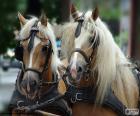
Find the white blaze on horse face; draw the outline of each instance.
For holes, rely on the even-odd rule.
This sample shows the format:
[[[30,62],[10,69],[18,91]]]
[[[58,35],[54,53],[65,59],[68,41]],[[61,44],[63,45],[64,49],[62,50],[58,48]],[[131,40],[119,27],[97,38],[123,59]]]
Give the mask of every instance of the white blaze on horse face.
[[[32,67],[33,57],[34,52],[36,47],[41,41],[39,38],[35,37],[34,40],[34,46],[30,54],[29,61],[28,69],[29,68],[31,68]]]
[[[76,66],[77,58],[78,54],[76,53],[75,52],[72,60],[72,62],[70,72],[72,77],[75,78],[77,77],[77,70]]]

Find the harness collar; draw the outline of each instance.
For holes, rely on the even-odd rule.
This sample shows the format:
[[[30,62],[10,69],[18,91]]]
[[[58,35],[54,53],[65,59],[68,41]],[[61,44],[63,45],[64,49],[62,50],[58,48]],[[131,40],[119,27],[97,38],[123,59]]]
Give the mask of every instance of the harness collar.
[[[64,76],[63,79],[65,83],[67,86],[67,90],[65,94],[66,98],[67,101],[73,104],[77,102],[83,102],[91,104],[95,104],[97,90],[98,89],[94,87],[90,87],[78,88],[77,87],[72,85],[68,83],[66,75],[65,74],[65,78]],[[120,116],[124,116],[125,114],[125,109],[127,109],[127,107],[118,99],[114,93],[111,88],[110,88],[107,93],[103,101],[102,105],[103,107],[107,107],[111,109],[115,112]],[[137,67],[133,67],[135,68],[132,70],[138,83],[139,90],[140,92],[140,73],[137,69]],[[140,107],[140,102],[139,100],[138,107],[139,109]],[[96,105],[98,105],[97,103]]]
[[[34,111],[38,109],[42,110],[46,110],[46,109],[48,110],[49,108],[53,110],[47,112],[58,111],[59,111],[61,115],[70,116],[71,116],[71,112],[69,107],[65,101],[64,100],[62,95],[62,98],[59,92],[58,93],[57,87],[58,86],[57,84],[53,86],[50,90],[45,93],[44,94],[44,95],[34,101],[31,101],[27,100],[25,96],[21,95],[17,89],[16,88],[13,94],[12,98],[10,102],[11,109],[16,108],[18,109],[16,110],[22,110],[25,106],[25,111],[27,106],[27,113],[29,113],[29,114],[34,112]]]
[[[70,103],[74,104],[75,103],[82,102],[92,104],[94,104],[99,105],[95,103],[96,98],[97,88],[93,87],[88,87],[78,88],[74,86],[69,85],[67,90],[65,94],[66,100]],[[102,105],[103,107],[107,107],[110,108],[120,116],[124,115],[125,111],[125,110],[127,107],[123,104],[122,103],[114,94],[112,90],[110,89],[107,94],[104,100],[103,101]]]

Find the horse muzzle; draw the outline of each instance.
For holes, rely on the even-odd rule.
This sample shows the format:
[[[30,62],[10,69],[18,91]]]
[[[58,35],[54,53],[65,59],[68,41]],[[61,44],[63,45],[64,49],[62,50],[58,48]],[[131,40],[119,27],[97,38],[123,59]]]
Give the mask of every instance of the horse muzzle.
[[[33,100],[37,95],[39,91],[39,77],[38,73],[30,71],[28,71],[24,73],[23,79],[20,86],[23,93],[27,98]]]

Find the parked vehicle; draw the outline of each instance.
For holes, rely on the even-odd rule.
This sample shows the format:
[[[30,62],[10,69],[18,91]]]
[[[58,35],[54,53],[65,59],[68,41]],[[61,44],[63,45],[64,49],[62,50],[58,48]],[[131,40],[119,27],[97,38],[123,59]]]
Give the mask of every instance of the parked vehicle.
[[[15,59],[16,58],[12,58],[2,55],[0,57],[0,65],[3,70],[4,71],[8,71],[9,68],[21,68],[21,66],[20,62]]]
[[[6,59],[2,62],[2,69],[5,71],[7,71],[10,66],[10,60]]]

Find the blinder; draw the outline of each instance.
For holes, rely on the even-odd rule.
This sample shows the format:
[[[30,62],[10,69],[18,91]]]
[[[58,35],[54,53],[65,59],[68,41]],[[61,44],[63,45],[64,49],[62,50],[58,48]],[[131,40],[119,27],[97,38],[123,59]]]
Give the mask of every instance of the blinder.
[[[50,40],[48,38],[48,41],[46,45],[42,48],[42,51],[46,51],[47,53],[46,61],[45,62],[45,66],[42,72],[48,67],[48,62],[50,58],[53,51],[52,48],[52,44]]]
[[[20,61],[23,61],[23,51],[24,49],[22,45],[17,45],[19,46],[16,46],[14,53],[15,51],[15,58]]]
[[[30,52],[33,47],[34,42],[34,38],[37,32],[39,31],[37,27],[38,22],[37,20],[33,26],[32,26],[29,37],[27,39],[31,38],[30,39],[28,46],[28,49]],[[23,47],[20,43],[19,41],[19,43],[16,47],[14,53],[15,51],[15,58],[20,61],[23,61],[23,52],[24,48]]]
[[[48,53],[47,56],[49,53],[49,57],[52,49],[52,45],[50,40],[48,38],[48,41],[46,45],[42,48],[42,52],[47,52]]]
[[[98,34],[96,39],[95,41],[96,33],[95,33],[93,37],[90,38],[90,43],[92,43],[92,47],[93,49],[97,48],[100,42],[99,36]]]

